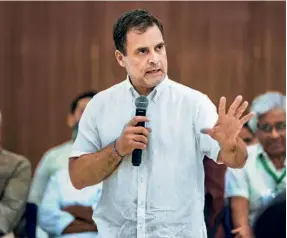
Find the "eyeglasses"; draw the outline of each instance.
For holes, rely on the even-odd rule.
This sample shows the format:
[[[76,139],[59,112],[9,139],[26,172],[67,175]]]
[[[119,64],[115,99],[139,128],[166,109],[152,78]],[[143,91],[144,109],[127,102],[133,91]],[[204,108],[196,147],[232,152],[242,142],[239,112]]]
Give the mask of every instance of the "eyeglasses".
[[[284,130],[286,130],[286,122],[278,122],[273,125],[267,123],[260,125],[258,123],[258,127],[257,128],[262,131],[266,133],[270,133],[274,129],[278,132],[280,132]]]

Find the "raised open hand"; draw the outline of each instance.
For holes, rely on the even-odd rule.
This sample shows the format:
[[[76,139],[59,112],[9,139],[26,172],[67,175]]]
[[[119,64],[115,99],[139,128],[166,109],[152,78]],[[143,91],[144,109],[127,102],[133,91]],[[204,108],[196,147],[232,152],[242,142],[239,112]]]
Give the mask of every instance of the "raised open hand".
[[[205,129],[202,130],[202,133],[208,134],[210,136],[219,143],[222,149],[227,150],[232,150],[237,143],[236,141],[239,134],[244,124],[254,116],[252,112],[244,116],[242,116],[248,106],[247,100],[242,103],[242,96],[237,96],[231,105],[227,113],[226,112],[226,98],[222,96],[219,103],[218,114],[219,116],[217,121],[213,128]]]

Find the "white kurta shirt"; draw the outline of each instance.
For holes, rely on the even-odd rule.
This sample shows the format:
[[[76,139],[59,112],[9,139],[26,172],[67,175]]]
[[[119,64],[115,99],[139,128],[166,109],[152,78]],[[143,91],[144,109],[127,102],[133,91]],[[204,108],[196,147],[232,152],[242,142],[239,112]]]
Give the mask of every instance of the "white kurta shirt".
[[[133,167],[131,163],[131,156],[123,160],[117,169],[103,183],[103,191],[101,199],[94,215],[94,219],[98,227],[100,236],[106,238],[155,238],[174,237],[187,238],[191,237],[198,238],[206,238],[206,230],[203,211],[204,203],[204,178],[203,159],[204,155],[216,160],[220,148],[216,141],[199,131],[203,128],[211,128],[215,123],[218,117],[215,106],[206,95],[166,78],[148,95],[149,103],[147,110],[147,117],[151,120],[146,126],[152,128],[147,149],[143,151],[142,164],[138,167]],[[138,95],[128,79],[96,95],[87,106],[80,122],[78,136],[76,140],[70,157],[75,157],[85,154],[96,152],[113,142],[121,133],[126,124],[130,121],[135,114],[135,100]]]
[[[249,200],[249,223],[252,225],[262,210],[275,196],[286,188],[286,180],[284,176],[282,180],[277,186],[275,181],[266,170],[263,165],[260,161],[259,154],[262,154],[266,162],[271,170],[279,177],[283,174],[285,169],[277,170],[265,152],[260,144],[256,144],[248,147],[248,158],[245,166],[241,169],[234,169],[228,168],[226,173],[225,182],[226,183],[225,188],[226,197],[232,197],[236,196],[243,197]]]

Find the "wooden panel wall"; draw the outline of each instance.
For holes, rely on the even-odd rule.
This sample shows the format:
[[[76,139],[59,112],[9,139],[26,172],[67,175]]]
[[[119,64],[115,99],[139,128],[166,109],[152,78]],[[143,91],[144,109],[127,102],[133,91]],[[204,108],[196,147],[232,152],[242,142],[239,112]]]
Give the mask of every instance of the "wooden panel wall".
[[[256,95],[267,90],[279,90],[285,93],[285,2],[267,2],[262,2],[0,2],[0,106],[4,120],[4,146],[8,149],[26,155],[32,162],[34,167],[47,149],[69,138],[70,132],[66,125],[66,117],[72,98],[84,90],[91,89],[102,90],[124,79],[126,73],[116,64],[112,37],[112,25],[122,12],[136,8],[147,8],[160,18],[165,26],[169,63],[169,76],[174,80],[205,92],[216,104],[221,95],[225,95],[230,100],[239,94],[250,100]]]

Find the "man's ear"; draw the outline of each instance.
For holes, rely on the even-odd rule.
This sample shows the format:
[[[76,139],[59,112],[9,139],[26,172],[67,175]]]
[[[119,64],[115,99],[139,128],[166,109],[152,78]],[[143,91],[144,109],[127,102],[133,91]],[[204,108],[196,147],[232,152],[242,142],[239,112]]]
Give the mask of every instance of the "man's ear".
[[[69,127],[69,128],[73,128],[75,124],[75,122],[73,114],[69,113],[67,117],[67,123]]]
[[[125,67],[124,59],[124,55],[118,50],[115,51],[115,56],[118,63],[121,67]]]

